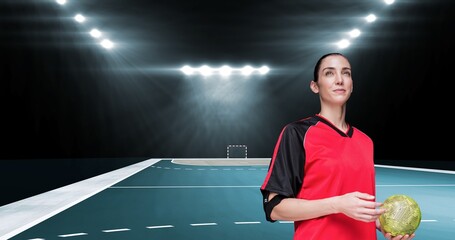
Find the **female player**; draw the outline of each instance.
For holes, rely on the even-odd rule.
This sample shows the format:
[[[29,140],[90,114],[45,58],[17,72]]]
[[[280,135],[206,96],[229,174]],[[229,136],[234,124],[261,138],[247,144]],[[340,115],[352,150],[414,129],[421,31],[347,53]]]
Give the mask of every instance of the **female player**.
[[[358,239],[373,240],[377,239],[376,229],[380,230],[386,239],[400,240],[411,240],[415,235],[396,236],[392,237],[390,233],[382,232],[378,218],[385,210],[377,208],[382,204],[375,201],[375,173],[373,155],[373,143],[369,136],[345,121],[347,103],[353,90],[352,70],[350,63],[346,57],[339,53],[329,53],[321,57],[316,64],[314,70],[314,78],[310,85],[311,90],[320,96],[320,112],[312,116],[287,124],[283,129],[277,141],[267,174],[261,188],[266,219],[272,222],[279,220],[294,221],[294,240],[317,240],[328,239],[347,240]]]

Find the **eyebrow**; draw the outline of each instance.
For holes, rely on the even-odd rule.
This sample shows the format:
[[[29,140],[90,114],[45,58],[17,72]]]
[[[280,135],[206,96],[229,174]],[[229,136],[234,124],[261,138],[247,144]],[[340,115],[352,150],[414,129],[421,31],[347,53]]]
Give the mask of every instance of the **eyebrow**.
[[[327,68],[323,68],[322,71],[329,70],[333,70],[336,68],[334,67],[325,67]],[[342,70],[351,70],[351,68],[347,67],[343,67]]]

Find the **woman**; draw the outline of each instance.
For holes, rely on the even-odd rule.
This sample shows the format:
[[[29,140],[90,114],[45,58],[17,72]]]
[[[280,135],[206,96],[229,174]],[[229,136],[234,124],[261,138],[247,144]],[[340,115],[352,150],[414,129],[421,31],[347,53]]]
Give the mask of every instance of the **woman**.
[[[294,221],[294,240],[314,240],[325,239],[350,240],[354,239],[371,240],[377,239],[376,229],[380,230],[386,239],[400,240],[412,239],[414,235],[394,236],[381,230],[378,218],[385,210],[377,208],[382,204],[375,201],[375,175],[373,151],[373,142],[365,133],[347,123],[345,119],[347,102],[353,90],[353,83],[350,64],[347,58],[339,53],[329,53],[321,57],[316,64],[314,71],[314,78],[310,85],[311,90],[320,96],[320,113],[288,124],[283,129],[276,144],[267,175],[261,188],[266,219],[272,222],[279,220]]]

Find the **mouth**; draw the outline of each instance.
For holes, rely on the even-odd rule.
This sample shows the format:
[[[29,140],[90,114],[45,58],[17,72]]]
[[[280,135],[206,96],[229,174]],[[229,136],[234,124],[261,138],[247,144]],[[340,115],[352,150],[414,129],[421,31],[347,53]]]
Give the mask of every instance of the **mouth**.
[[[347,91],[344,89],[335,89],[334,92],[337,93],[344,93]]]

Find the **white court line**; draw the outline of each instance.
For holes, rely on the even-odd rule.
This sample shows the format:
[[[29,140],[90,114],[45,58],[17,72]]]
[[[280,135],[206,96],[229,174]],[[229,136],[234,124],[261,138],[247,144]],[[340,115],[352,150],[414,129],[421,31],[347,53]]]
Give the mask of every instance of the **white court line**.
[[[115,232],[129,231],[131,230],[127,228],[123,228],[121,229],[117,229],[103,230],[101,231],[104,232],[108,233]]]
[[[294,221],[279,221],[279,223],[289,224],[290,223],[294,223]]]
[[[217,225],[217,223],[197,223],[193,224],[189,224],[192,226],[210,226]]]
[[[262,222],[258,221],[253,221],[255,222],[234,222],[234,224],[242,225],[243,224],[259,224]]]
[[[455,184],[410,184],[402,185],[398,184],[388,185],[383,185],[379,184],[381,185],[375,185],[378,187],[455,187]]]
[[[394,169],[411,170],[416,171],[431,172],[440,173],[451,174],[455,174],[455,171],[444,170],[430,169],[424,168],[406,167],[397,166],[381,165],[375,164],[375,167],[390,168]]]
[[[165,189],[186,188],[259,188],[262,186],[256,185],[236,186],[232,185],[228,185],[224,186],[220,185],[213,185],[203,186],[199,185],[187,186],[180,185],[180,186],[176,185],[168,186],[139,186],[135,185],[137,186],[112,186],[108,188],[110,188],[129,189],[127,188],[134,189]],[[377,187],[455,187],[455,184],[389,184],[391,185],[383,184],[378,184]]]
[[[147,226],[146,228],[152,229],[167,228],[171,228],[175,226],[172,225],[163,225],[159,226]]]
[[[439,222],[436,220],[421,220],[421,222]]]
[[[71,237],[78,236],[89,235],[86,233],[72,233],[74,234],[70,234],[58,235],[58,237],[66,238],[67,237]]]
[[[116,188],[127,189],[129,188],[134,189],[138,189],[142,188],[147,189],[164,189],[183,188],[258,188],[261,186],[218,186],[212,185],[210,186],[112,186],[109,188]]]
[[[47,219],[81,202],[131,176],[162,160],[160,159],[150,159],[134,164],[84,180],[31,197],[9,204],[0,207],[0,240],[6,240]]]

